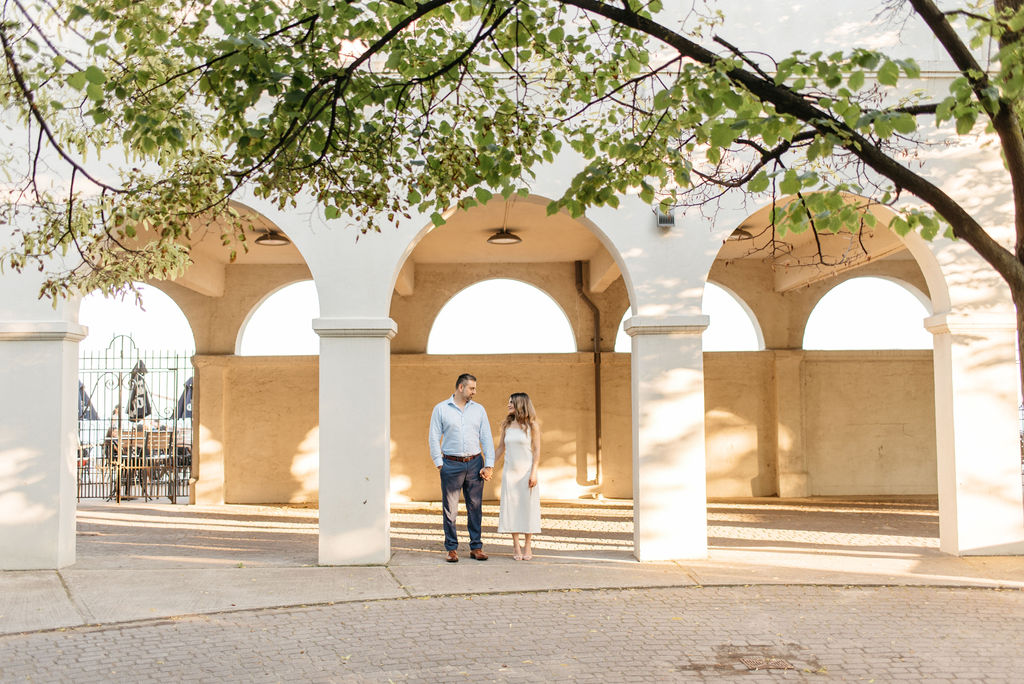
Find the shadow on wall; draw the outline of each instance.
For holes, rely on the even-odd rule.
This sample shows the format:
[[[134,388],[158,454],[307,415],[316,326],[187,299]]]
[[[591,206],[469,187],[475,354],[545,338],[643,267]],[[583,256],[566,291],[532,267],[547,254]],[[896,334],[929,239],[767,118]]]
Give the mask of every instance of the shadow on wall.
[[[229,503],[310,503],[318,501],[318,358],[307,356],[262,357],[208,356],[201,359],[196,421],[203,439],[220,442],[223,453],[224,502]],[[197,492],[216,485],[216,464],[208,461],[212,455],[200,452]]]
[[[48,460],[45,455],[35,450],[20,447],[5,449],[0,452],[0,526],[16,529],[21,526],[29,528],[36,527],[55,517],[57,513],[50,505],[32,499],[32,485],[46,480],[43,464]],[[5,435],[0,435],[0,442],[11,443],[14,439]],[[45,494],[45,489],[41,488],[40,493]],[[69,471],[68,478],[74,478]]]
[[[777,496],[776,450],[776,424],[774,372],[771,352],[707,352],[703,354],[706,433],[708,497]]]
[[[649,405],[645,463],[664,469],[666,478],[680,475],[673,450],[699,436],[706,450],[707,494],[712,497],[775,496],[779,449],[798,450],[813,486],[809,495],[926,494],[935,492],[934,415],[930,387],[932,374],[931,351],[802,352],[801,378],[788,385],[797,395],[778,397],[772,352],[705,352],[703,378],[705,423],[679,420],[699,407],[684,376],[666,373],[660,393]],[[632,446],[629,354],[605,353],[603,365],[603,483],[597,488],[585,484],[594,464],[592,358],[590,353],[558,355],[440,356],[392,355],[391,484],[393,501],[437,501],[440,493],[437,473],[429,457],[427,434],[432,406],[451,394],[455,377],[468,367],[479,378],[477,399],[487,410],[495,437],[510,393],[526,389],[535,400],[543,425],[541,492],[546,499],[570,500],[597,493],[611,499],[632,498]],[[310,503],[318,500],[317,361],[314,357],[210,357],[225,380],[220,399],[213,382],[200,390],[199,433],[205,445],[222,445],[225,500],[231,503]],[[197,492],[208,486],[217,463],[200,465]],[[497,499],[500,492],[500,462],[497,476],[485,487],[485,499]],[[796,424],[784,423],[783,415],[802,417]],[[783,400],[794,403],[787,409],[777,404]]]
[[[438,477],[429,456],[428,429],[432,407],[453,393],[455,377],[467,370],[478,378],[477,400],[487,411],[494,440],[505,414],[508,395],[519,390],[530,393],[541,419],[543,437],[540,482],[542,496],[551,499],[575,499],[596,489],[579,483],[587,476],[579,464],[585,462],[592,473],[595,451],[592,353],[444,356],[446,355],[392,354],[391,455],[392,501],[430,501],[439,499]],[[605,354],[603,375],[606,398],[603,411],[605,456],[603,484],[597,490],[609,498],[629,498],[632,494],[629,371],[629,355]],[[484,499],[497,499],[500,492],[500,461],[497,476],[485,486]]]

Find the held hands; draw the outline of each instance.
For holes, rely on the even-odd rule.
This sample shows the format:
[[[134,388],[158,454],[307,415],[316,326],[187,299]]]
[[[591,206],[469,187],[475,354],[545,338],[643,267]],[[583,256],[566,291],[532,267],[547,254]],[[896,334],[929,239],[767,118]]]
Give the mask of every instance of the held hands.
[[[493,467],[485,467],[480,471],[480,475],[483,480],[488,481],[491,479],[493,471]]]

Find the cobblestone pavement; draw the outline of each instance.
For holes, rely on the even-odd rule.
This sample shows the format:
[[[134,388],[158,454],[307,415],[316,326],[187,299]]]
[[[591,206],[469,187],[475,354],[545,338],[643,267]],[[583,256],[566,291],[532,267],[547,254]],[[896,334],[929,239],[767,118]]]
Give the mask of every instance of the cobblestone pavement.
[[[1020,681],[1024,663],[1024,591],[908,587],[751,586],[543,592],[392,600],[238,612],[0,637],[0,682],[141,682],[420,681],[429,682],[578,680],[622,682],[692,680],[774,681],[779,680],[982,682]],[[747,669],[751,666],[772,665],[773,669]]]

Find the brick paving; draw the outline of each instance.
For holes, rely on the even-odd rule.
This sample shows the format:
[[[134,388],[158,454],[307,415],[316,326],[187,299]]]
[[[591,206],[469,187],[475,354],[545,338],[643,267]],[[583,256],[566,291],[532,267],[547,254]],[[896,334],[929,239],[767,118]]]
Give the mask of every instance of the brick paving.
[[[204,596],[180,604],[207,614],[155,613],[175,616],[117,623],[0,634],[0,682],[241,682],[688,681],[1020,681],[1024,665],[1024,590],[979,588],[1021,586],[1019,564],[952,558],[939,553],[935,499],[872,501],[774,499],[708,502],[710,561],[679,565],[637,565],[632,558],[632,508],[629,502],[545,502],[534,563],[516,563],[506,556],[507,537],[494,534],[497,506],[485,505],[485,546],[495,557],[490,563],[449,565],[440,561],[440,507],[436,504],[399,504],[392,506],[392,562],[385,568],[349,572],[307,567],[316,564],[316,508],[243,506],[83,505],[78,513],[78,563],[59,580],[84,620],[48,625],[89,623],[91,592],[111,577],[185,583]],[[318,586],[333,577],[322,598],[291,600],[274,573],[298,573]],[[267,602],[238,602],[230,590],[245,579],[266,588]],[[109,594],[118,601],[155,601],[175,586],[138,586],[140,596]],[[277,608],[309,600],[338,602]],[[348,584],[385,593],[345,591]],[[203,585],[211,576],[233,586]],[[15,611],[31,617],[29,610],[9,601]],[[953,586],[964,578],[973,588]],[[52,601],[44,591],[33,600]]]
[[[4,636],[0,638],[0,681],[7,682],[320,682],[613,681],[618,682],[731,680],[749,682],[788,680],[978,682],[1017,682],[1024,667],[1024,591],[911,587],[741,586],[542,592],[390,600],[249,611]],[[743,657],[785,660],[793,669],[747,670]]]

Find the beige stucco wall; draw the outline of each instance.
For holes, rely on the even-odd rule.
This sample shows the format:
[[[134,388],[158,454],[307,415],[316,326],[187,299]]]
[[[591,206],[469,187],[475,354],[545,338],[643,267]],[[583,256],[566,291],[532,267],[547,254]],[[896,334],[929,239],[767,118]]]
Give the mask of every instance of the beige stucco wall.
[[[778,413],[784,400],[798,403],[788,412],[801,416],[799,440],[812,495],[933,494],[936,490],[932,357],[931,351],[797,352],[799,379],[784,386],[798,388],[796,395],[778,395],[776,352],[704,353],[708,497],[772,496],[777,494]],[[438,500],[438,479],[429,458],[426,434],[431,407],[451,393],[454,379],[465,370],[479,377],[477,398],[487,410],[495,433],[510,392],[527,391],[533,398],[543,421],[542,493],[547,498],[568,499],[597,494],[610,498],[632,497],[629,354],[602,354],[603,480],[600,486],[585,485],[595,468],[593,357],[590,353],[540,355],[391,355],[391,491],[393,500]],[[215,492],[219,476],[223,500],[230,503],[314,502],[318,494],[317,357],[263,357],[197,356],[197,494]],[[485,488],[485,498],[496,499],[500,490],[500,474]]]
[[[303,503],[318,501],[318,358],[309,356],[254,357],[224,356],[196,356],[196,389],[193,399],[194,425],[194,500],[203,503]]]
[[[722,497],[771,496],[777,494],[775,464],[775,436],[774,373],[771,352],[705,352],[704,356],[705,432],[707,455],[707,477],[708,497]]]
[[[931,351],[883,351],[838,352],[806,351],[803,363],[804,443],[811,495],[875,494],[935,494],[937,490],[934,419],[934,386]]]
[[[632,490],[629,377],[629,356],[624,354],[602,354],[603,484],[598,488],[582,485],[593,475],[595,456],[593,354],[580,353],[540,355],[392,355],[392,497],[398,500],[438,500],[440,493],[438,476],[429,457],[427,430],[432,406],[452,394],[455,380],[461,372],[472,372],[478,379],[477,399],[487,410],[495,437],[510,394],[519,390],[529,393],[542,420],[542,497],[570,499],[592,492],[611,498],[630,498]],[[485,498],[496,499],[500,491],[500,474],[485,487]]]

